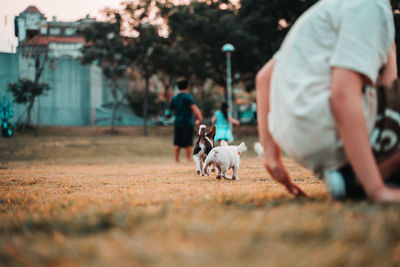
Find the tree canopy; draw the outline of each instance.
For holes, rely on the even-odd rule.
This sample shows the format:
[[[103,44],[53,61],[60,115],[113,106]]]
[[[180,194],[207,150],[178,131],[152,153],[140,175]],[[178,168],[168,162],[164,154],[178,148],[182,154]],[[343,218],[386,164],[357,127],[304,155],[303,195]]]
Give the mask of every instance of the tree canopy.
[[[121,35],[121,28],[122,20],[121,15],[117,12],[108,11],[110,20],[107,22],[97,22],[89,25],[82,30],[82,33],[87,43],[81,50],[82,54],[81,61],[84,64],[95,62],[99,65],[107,81],[114,100],[110,122],[110,132],[114,131],[114,126],[116,117],[116,113],[118,108],[126,98],[128,93],[126,87],[121,83],[121,79],[125,76],[127,68],[130,62],[126,59],[126,38]]]
[[[175,52],[176,58],[175,62],[183,67],[182,74],[193,79],[203,81],[209,78],[219,85],[224,86],[226,81],[226,76],[225,56],[221,51],[222,46],[227,43],[233,44],[237,48],[232,57],[232,72],[237,81],[244,82],[248,89],[252,89],[255,74],[270,57],[276,52],[289,28],[299,16],[317,0],[290,0],[268,1],[263,0],[241,1],[240,7],[232,4],[228,1],[214,1],[193,1],[187,5],[175,5],[170,2],[159,4],[160,14],[167,24],[169,31],[168,38]]]
[[[224,44],[229,43],[233,44],[236,49],[232,56],[232,71],[234,82],[242,82],[249,91],[254,88],[254,78],[257,72],[273,55],[279,48],[282,41],[292,25],[304,11],[317,2],[316,0],[243,0],[235,4],[227,0],[195,0],[187,4],[177,4],[171,0],[134,0],[122,3],[122,10],[108,10],[113,15],[108,22],[96,23],[96,28],[89,29],[84,33],[89,43],[84,49],[83,62],[90,62],[96,60],[107,64],[102,64],[106,76],[121,75],[126,71],[126,67],[134,68],[147,83],[151,76],[156,74],[162,77],[168,77],[169,84],[178,77],[186,77],[194,84],[202,86],[207,79],[225,88],[226,78],[226,58],[221,49]],[[396,28],[400,28],[400,0],[392,0]],[[146,118],[148,104],[144,103],[144,115]],[[396,41],[399,47],[400,37],[396,35]]]

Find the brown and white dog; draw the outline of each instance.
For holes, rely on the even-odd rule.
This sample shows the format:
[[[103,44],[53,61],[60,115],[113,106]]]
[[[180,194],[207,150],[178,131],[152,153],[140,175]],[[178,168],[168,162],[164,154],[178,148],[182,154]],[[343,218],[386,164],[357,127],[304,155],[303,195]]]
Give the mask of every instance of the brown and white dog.
[[[206,132],[206,125],[202,124],[201,124],[198,129],[198,139],[195,145],[193,156],[196,166],[196,171],[198,175],[202,176],[204,175],[203,170],[203,165],[206,158],[208,154],[212,149],[214,146],[214,140],[215,132],[216,130],[214,125],[209,132]]]

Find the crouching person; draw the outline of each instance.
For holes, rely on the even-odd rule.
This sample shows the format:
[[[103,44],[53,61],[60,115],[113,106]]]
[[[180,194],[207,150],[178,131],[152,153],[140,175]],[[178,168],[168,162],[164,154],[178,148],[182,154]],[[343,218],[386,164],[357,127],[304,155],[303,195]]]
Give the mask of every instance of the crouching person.
[[[386,130],[381,122],[388,119],[377,115],[379,109],[381,115],[387,116],[388,105],[388,97],[376,90],[379,85],[389,87],[397,77],[396,50],[394,43],[394,27],[391,7],[389,1],[374,0],[366,2],[362,0],[345,1],[341,0],[320,0],[298,19],[286,37],[280,49],[275,55],[257,74],[256,81],[259,137],[264,150],[264,164],[275,180],[283,184],[289,192],[295,195],[307,195],[300,187],[293,183],[281,159],[281,150],[288,156],[312,170],[318,177],[325,178],[329,189],[335,198],[366,198],[379,202],[400,202],[400,190],[393,187],[400,179],[394,177],[400,166],[400,155],[397,142],[389,149],[383,149]],[[393,140],[398,140],[398,131]],[[397,103],[400,96],[396,94]],[[377,155],[383,151],[385,155]],[[392,182],[389,187],[388,178]],[[370,139],[374,141],[371,146]]]

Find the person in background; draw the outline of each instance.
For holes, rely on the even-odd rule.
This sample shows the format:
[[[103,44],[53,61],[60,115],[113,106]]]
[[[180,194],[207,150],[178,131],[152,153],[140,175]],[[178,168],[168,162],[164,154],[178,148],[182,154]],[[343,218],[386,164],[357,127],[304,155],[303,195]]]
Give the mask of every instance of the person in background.
[[[215,142],[219,142],[223,140],[228,142],[229,143],[233,141],[234,139],[232,132],[230,128],[229,123],[230,122],[235,125],[240,125],[239,121],[233,118],[228,116],[228,109],[229,107],[227,103],[223,102],[220,107],[220,109],[215,112],[211,120],[211,124],[216,126],[216,133],[214,139]]]
[[[185,149],[187,162],[191,161],[192,154],[194,126],[193,113],[197,119],[197,122],[200,123],[203,119],[202,113],[196,104],[195,104],[192,96],[189,92],[189,82],[186,80],[181,80],[177,82],[177,86],[180,92],[172,98],[170,105],[170,109],[174,112],[175,116],[174,127],[174,137],[173,141],[174,149],[174,157],[176,162],[179,162],[179,157],[180,149],[183,148]]]
[[[398,148],[394,148],[391,155],[378,161],[372,148],[385,145],[370,143],[374,127],[379,119],[378,93],[376,89],[380,86],[390,87],[397,77],[396,50],[394,42],[395,31],[392,11],[389,0],[320,0],[299,18],[286,36],[280,49],[274,56],[257,74],[256,83],[259,139],[264,149],[264,165],[274,179],[284,185],[289,192],[295,195],[307,195],[304,191],[292,181],[281,158],[281,151],[294,160],[314,171],[317,177],[324,177],[334,197],[336,193],[344,198],[351,197],[350,191],[336,190],[340,187],[345,190],[356,185],[365,192],[364,197],[376,202],[400,202],[400,190],[388,185],[385,180],[400,170],[400,153]],[[399,104],[399,95],[394,95],[391,101],[396,100]],[[384,128],[377,131],[384,132]]]

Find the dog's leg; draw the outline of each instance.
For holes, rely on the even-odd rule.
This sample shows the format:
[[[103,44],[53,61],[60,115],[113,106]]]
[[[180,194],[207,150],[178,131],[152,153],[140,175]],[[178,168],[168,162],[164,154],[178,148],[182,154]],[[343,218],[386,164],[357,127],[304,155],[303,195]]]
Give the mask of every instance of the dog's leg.
[[[233,170],[232,180],[239,180],[238,176],[237,176],[239,168],[239,162],[238,162],[234,165]]]
[[[221,169],[218,165],[217,167],[214,163],[214,167],[215,166],[217,170],[216,179],[219,179],[219,181],[222,177],[221,173]]]
[[[212,164],[211,167],[211,172],[216,172],[216,168],[215,164]]]
[[[210,156],[208,155],[206,158],[206,159],[203,166],[203,171],[204,175],[210,176],[209,175],[208,168],[209,166],[212,162],[212,160]]]
[[[202,158],[199,160],[200,164],[200,173],[201,171],[200,176],[204,176],[203,168],[205,159],[203,158]]]
[[[199,154],[197,154],[193,156],[193,159],[196,165],[196,173],[199,175],[203,174],[202,173],[200,161],[200,159],[198,155]]]
[[[212,162],[209,167],[208,169],[208,173],[210,173],[210,170],[212,172],[216,172],[216,168],[214,163]]]
[[[231,178],[232,177],[227,174],[228,170],[228,168],[224,166],[222,168],[221,166],[222,176],[225,180],[226,179],[230,180]]]
[[[231,178],[227,173],[229,169],[229,164],[225,162],[220,162],[217,166],[221,177],[225,179],[231,179]]]

